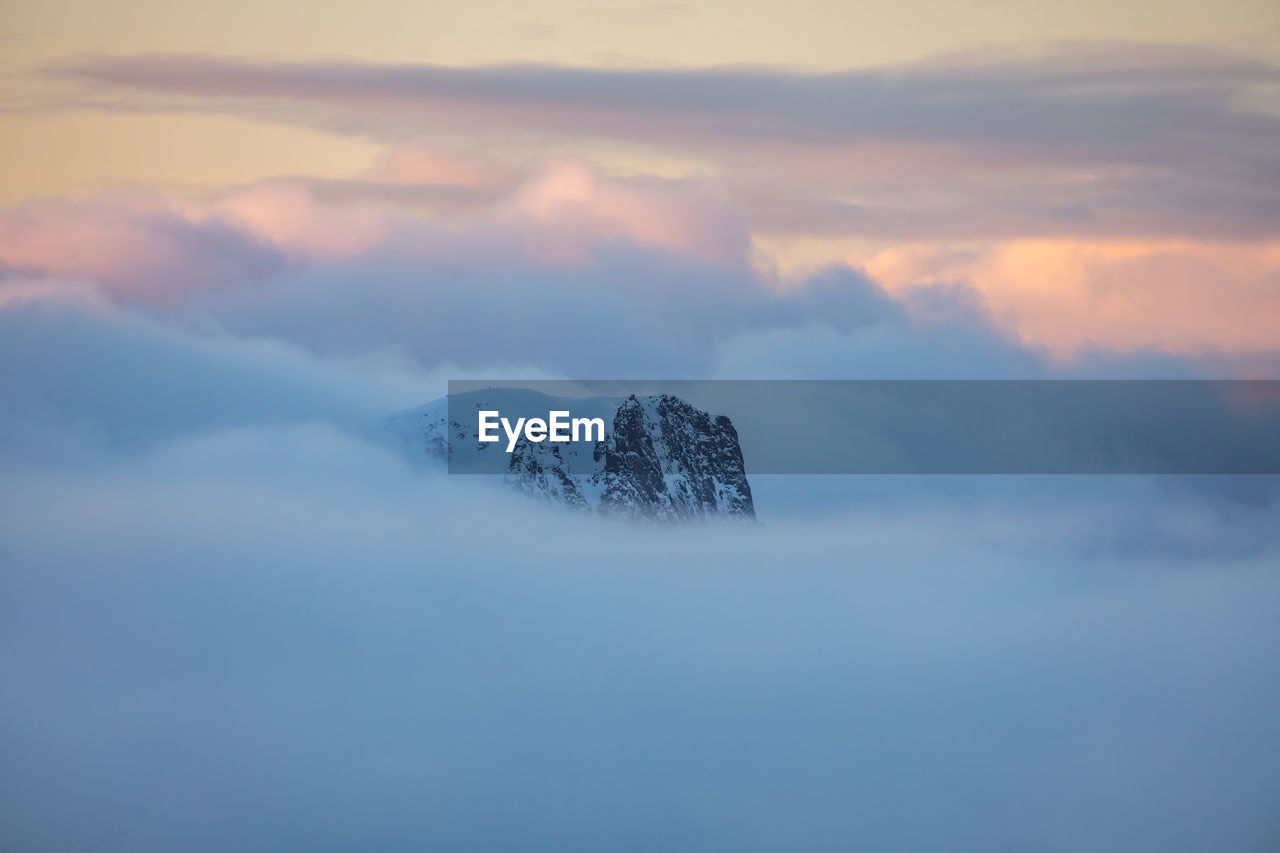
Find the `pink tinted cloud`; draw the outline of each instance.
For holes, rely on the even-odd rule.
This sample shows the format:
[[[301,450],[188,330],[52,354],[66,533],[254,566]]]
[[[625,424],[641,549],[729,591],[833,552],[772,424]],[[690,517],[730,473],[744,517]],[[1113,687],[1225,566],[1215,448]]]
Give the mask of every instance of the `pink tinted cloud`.
[[[533,271],[592,267],[602,249],[619,245],[645,248],[743,273],[754,286],[764,284],[750,272],[751,233],[745,213],[725,185],[709,181],[611,177],[579,160],[554,160],[515,179],[486,171],[481,165],[401,154],[397,174],[405,180],[512,180],[509,191],[463,218],[450,217],[448,208],[431,217],[382,197],[328,201],[305,181],[270,181],[234,189],[208,200],[176,202],[151,194],[101,196],[86,202],[38,201],[0,210],[0,271],[8,271],[6,288],[23,275],[86,279],[114,298],[162,303],[211,290],[267,282],[277,273],[296,266],[327,266],[368,255],[389,256],[425,271],[486,269],[505,264]],[[1094,345],[1122,350],[1157,349],[1181,353],[1274,351],[1280,338],[1280,243],[1191,240],[1057,238],[899,243],[897,247],[848,259],[893,293],[904,294],[920,283],[961,282],[979,292],[999,323],[1028,342],[1067,356]]]
[[[421,217],[403,207],[383,200],[364,200],[332,205],[317,199],[304,184],[269,181],[228,193],[209,206],[193,208],[192,216],[235,223],[284,250],[320,262],[331,262],[382,249],[426,262],[451,261],[517,251],[533,262],[549,266],[585,263],[600,246],[617,243],[660,249],[711,263],[740,264],[749,256],[750,236],[744,216],[736,210],[723,190],[707,182],[608,177],[581,160],[555,160],[532,169],[477,217],[452,218],[447,208],[437,217]],[[511,180],[497,171],[485,171],[482,164],[444,161],[415,152],[394,154],[390,162],[400,178],[444,178],[479,182]]]
[[[57,200],[30,201],[0,212],[0,264],[17,272],[96,281],[123,297],[163,302],[182,290],[257,281],[283,268],[287,262],[269,242],[217,219],[196,223],[185,217],[176,206],[153,194],[105,195],[89,202]]]
[[[317,201],[304,184],[285,182],[265,182],[227,193],[209,204],[189,205],[186,211],[188,216],[201,223],[229,223],[266,241],[284,251],[318,262],[332,262],[359,255],[386,243],[404,220],[404,215],[391,204],[375,201],[359,201],[341,204],[325,204]]]
[[[151,194],[108,194],[86,201],[31,201],[0,211],[0,268],[23,274],[87,279],[120,298],[163,302],[185,293],[257,282],[294,264],[328,265],[374,253],[390,254],[421,265],[485,265],[500,257],[539,267],[588,263],[598,248],[618,244],[650,248],[711,263],[741,265],[749,255],[750,237],[745,220],[721,191],[707,183],[610,178],[579,161],[559,161],[534,170],[477,215],[470,205],[465,218],[453,218],[447,205],[433,217],[384,198],[358,196],[337,201],[324,198],[304,180],[272,180],[230,190],[211,199],[178,201]],[[423,159],[417,154],[393,156],[389,164],[400,178],[446,177],[476,181],[507,179],[476,166]]]
[[[390,147],[371,170],[370,177],[376,180],[408,185],[422,184],[482,188],[509,188],[519,179],[518,171],[511,167],[479,156],[466,156],[443,148],[409,145]]]
[[[608,179],[581,161],[556,161],[536,172],[514,192],[498,213],[497,221],[522,235],[531,253],[548,263],[580,263],[589,257],[593,245],[619,241],[660,248],[714,263],[741,264],[749,257],[750,235],[744,215],[734,209],[725,192],[708,182]]]

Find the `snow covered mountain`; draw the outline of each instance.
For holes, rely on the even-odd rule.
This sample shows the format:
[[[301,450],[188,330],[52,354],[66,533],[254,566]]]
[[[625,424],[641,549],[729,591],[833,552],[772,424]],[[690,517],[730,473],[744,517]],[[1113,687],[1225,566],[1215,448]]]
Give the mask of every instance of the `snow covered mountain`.
[[[562,398],[524,389],[495,388],[468,392],[412,409],[391,416],[385,426],[396,442],[415,456],[449,464],[452,471],[501,472],[507,485],[538,500],[575,510],[651,522],[681,523],[715,517],[755,519],[754,505],[737,433],[728,416],[713,416],[672,395],[578,398]],[[511,453],[506,453],[506,441],[480,443],[476,415],[480,410],[545,414],[552,410],[572,410],[574,417],[600,417],[607,423],[604,441],[559,443],[529,441],[521,435]]]

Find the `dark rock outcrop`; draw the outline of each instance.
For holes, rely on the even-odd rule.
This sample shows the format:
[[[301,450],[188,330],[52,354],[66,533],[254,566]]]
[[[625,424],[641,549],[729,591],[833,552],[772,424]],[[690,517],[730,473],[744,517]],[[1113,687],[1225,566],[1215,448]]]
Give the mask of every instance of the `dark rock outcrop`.
[[[736,430],[728,417],[711,415],[672,395],[631,396],[623,400],[592,399],[609,427],[603,441],[584,443],[531,442],[522,436],[507,457],[499,443],[479,443],[476,427],[463,413],[482,408],[528,412],[531,405],[544,406],[541,411],[574,407],[575,401],[523,392],[519,398],[503,396],[512,393],[497,387],[473,398],[456,398],[455,417],[451,418],[446,400],[391,417],[387,427],[413,453],[465,468],[467,462],[480,461],[482,471],[502,473],[508,485],[538,501],[580,511],[647,522],[684,523],[715,517],[755,519],[754,505]]]
[[[602,487],[599,508],[602,514],[640,519],[676,521],[723,515],[754,518],[754,506],[736,431],[727,416],[713,417],[672,395],[662,395],[640,399],[633,395],[619,406],[611,433],[597,446],[596,457],[602,467],[597,477]]]

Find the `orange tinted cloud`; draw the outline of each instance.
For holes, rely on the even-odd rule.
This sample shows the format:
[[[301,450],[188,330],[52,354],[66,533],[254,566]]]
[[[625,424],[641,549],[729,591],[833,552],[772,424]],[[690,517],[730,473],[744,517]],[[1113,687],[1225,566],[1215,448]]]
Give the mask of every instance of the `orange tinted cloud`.
[[[892,291],[905,292],[917,285],[960,281],[981,292],[998,321],[1016,331],[1024,341],[1045,346],[1063,358],[1093,345],[1121,350],[1152,349],[1182,353],[1269,351],[1280,343],[1280,245],[1058,240],[1018,240],[979,246],[920,244],[885,250],[867,257],[850,257],[850,264],[861,267]]]

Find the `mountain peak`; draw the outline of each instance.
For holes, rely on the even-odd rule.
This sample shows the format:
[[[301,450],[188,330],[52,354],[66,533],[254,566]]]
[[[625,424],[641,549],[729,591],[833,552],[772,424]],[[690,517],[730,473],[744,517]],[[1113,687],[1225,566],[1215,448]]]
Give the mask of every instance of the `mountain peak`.
[[[484,454],[487,463],[496,446],[477,443],[475,426],[457,413],[503,406],[506,396],[520,397],[520,408],[565,409],[582,410],[586,405],[603,416],[610,426],[602,442],[567,444],[517,439],[503,473],[506,484],[537,500],[579,511],[640,521],[678,524],[718,517],[755,519],[754,505],[736,430],[726,415],[714,416],[671,394],[571,400],[525,391],[491,388],[458,396],[392,416],[387,426],[416,455],[457,463],[459,454]]]

